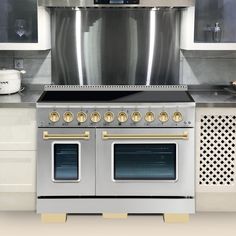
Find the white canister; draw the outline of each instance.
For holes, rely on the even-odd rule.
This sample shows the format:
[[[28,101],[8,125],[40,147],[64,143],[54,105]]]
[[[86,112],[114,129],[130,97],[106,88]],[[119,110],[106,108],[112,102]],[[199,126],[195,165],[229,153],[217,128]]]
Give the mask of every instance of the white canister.
[[[21,74],[25,73],[25,71],[20,71],[12,69],[11,70],[5,69],[1,70],[0,71],[0,94],[10,94],[15,93],[19,91],[20,91],[21,87]]]

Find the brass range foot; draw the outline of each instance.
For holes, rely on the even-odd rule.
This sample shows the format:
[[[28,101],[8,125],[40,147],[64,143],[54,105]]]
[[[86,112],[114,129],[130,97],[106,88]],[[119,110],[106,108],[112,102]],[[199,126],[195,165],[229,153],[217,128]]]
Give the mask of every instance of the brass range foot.
[[[41,219],[42,223],[65,223],[67,219],[67,214],[63,213],[59,214],[55,214],[47,213],[45,214],[41,214]]]
[[[106,219],[127,219],[128,215],[127,213],[103,213],[103,218]]]
[[[166,223],[185,223],[189,222],[189,214],[164,214],[163,216],[165,224]]]

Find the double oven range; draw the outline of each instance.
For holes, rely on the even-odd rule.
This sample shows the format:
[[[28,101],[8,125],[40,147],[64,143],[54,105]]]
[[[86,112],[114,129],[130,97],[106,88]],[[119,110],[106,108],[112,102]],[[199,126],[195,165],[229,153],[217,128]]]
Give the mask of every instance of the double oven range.
[[[37,104],[38,130],[37,185],[37,213],[169,213],[194,213],[195,207],[194,167],[195,163],[194,152],[194,139],[195,105],[185,86],[57,86],[46,86],[44,91]]]

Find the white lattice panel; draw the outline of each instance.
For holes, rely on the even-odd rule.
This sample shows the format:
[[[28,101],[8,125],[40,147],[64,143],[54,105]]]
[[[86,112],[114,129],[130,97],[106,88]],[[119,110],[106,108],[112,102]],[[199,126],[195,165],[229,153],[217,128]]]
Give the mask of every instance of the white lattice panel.
[[[197,162],[196,165],[197,170],[196,171],[197,191],[215,191],[221,192],[236,191],[236,175],[235,177],[236,169],[236,109],[232,108],[198,108],[197,110],[196,151]]]

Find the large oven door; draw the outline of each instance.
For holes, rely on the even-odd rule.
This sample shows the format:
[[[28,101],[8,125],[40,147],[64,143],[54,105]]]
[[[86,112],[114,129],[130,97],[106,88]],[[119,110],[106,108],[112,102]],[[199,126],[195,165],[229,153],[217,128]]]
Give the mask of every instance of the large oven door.
[[[184,197],[189,197],[194,196],[194,129],[170,128],[141,129],[98,129],[96,134],[97,138],[96,153],[96,195],[109,196],[161,196]]]
[[[95,130],[92,129],[52,128],[46,129],[39,129],[38,136],[38,146],[37,169],[37,193],[38,197],[43,196],[64,196],[95,195]]]

